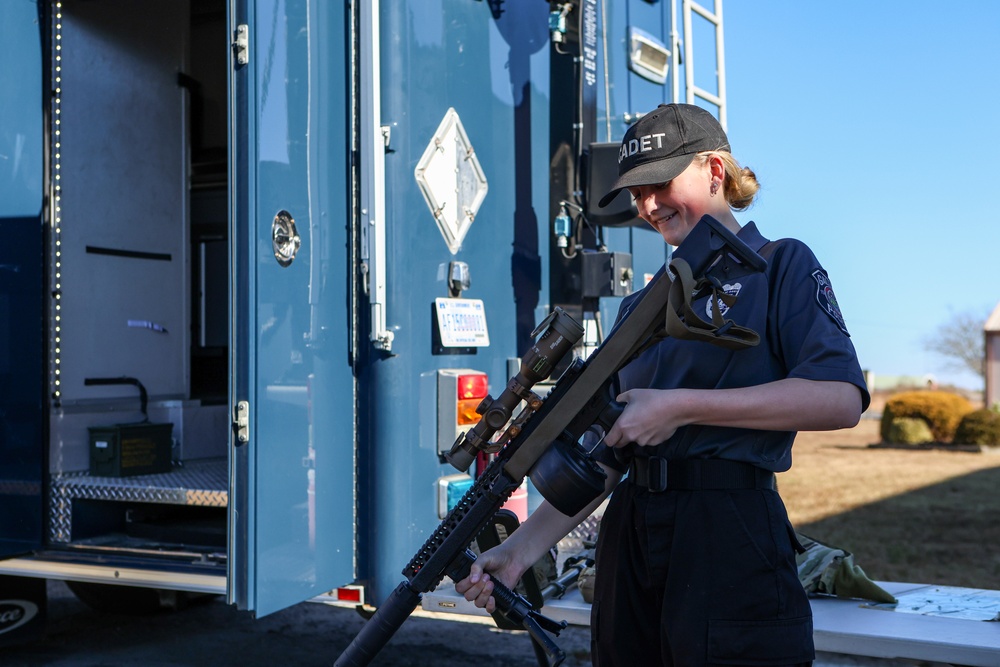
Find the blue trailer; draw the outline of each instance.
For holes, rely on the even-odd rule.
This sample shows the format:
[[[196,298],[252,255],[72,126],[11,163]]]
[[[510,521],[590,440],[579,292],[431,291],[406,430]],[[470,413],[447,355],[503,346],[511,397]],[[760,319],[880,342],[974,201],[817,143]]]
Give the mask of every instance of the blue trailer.
[[[587,346],[595,346],[621,298],[664,263],[667,249],[627,205],[608,214],[592,204],[614,166],[615,143],[639,112],[688,94],[725,117],[720,14],[648,0],[323,2],[316,0],[42,0],[4,4],[1,10],[0,233],[0,417],[0,573],[30,581],[66,580],[86,601],[109,608],[160,603],[188,593],[226,594],[231,602],[260,616],[316,596],[359,598],[377,606],[398,581],[400,568],[447,511],[448,493],[465,480],[443,459],[483,391],[504,385],[538,321],[559,305],[587,324]],[[694,86],[695,33],[702,36],[707,84]]]

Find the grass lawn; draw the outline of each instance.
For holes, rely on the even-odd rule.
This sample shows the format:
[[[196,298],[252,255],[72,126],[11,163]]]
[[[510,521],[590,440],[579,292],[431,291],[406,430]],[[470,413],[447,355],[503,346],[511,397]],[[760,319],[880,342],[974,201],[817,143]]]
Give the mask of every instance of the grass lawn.
[[[778,485],[796,530],[822,542],[853,552],[856,562],[872,579],[981,588],[1000,590],[1000,454],[926,449],[874,448],[869,446],[879,441],[879,420],[865,419],[854,429],[832,432],[800,433],[793,448],[793,469],[778,476]]]

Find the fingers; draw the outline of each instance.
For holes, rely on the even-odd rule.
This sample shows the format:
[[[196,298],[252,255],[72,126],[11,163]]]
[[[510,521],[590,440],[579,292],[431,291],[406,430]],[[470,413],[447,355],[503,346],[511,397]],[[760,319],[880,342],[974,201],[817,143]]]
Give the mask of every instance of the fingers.
[[[459,595],[465,595],[466,591],[470,590],[472,587],[472,577],[465,577],[467,578],[455,582],[455,589]]]
[[[603,440],[605,445],[614,448],[623,445],[621,430],[616,422],[612,427],[605,435]]]
[[[488,575],[485,575],[481,566],[477,563],[473,563],[470,567],[470,574],[465,578],[455,583],[455,588],[458,593],[464,595],[476,587],[476,591],[472,597],[466,597],[471,601],[475,595],[478,595],[480,585],[484,578],[488,579]]]
[[[620,424],[624,415],[624,410],[618,419],[606,433],[604,437],[604,443],[608,446],[613,448],[627,445],[629,441],[624,438]],[[615,400],[619,402],[628,404],[631,396],[631,389],[618,395]],[[626,404],[625,410],[629,409]]]
[[[470,572],[469,576],[455,583],[456,591],[478,607],[486,609],[491,614],[495,609],[495,601],[492,595],[494,584],[489,574],[483,572],[483,565],[479,562],[475,562],[470,567]]]
[[[667,400],[670,390],[633,389],[620,393],[616,400],[627,404],[625,408],[605,437],[605,443],[612,447],[622,447],[633,443],[639,446],[654,446],[669,439],[682,424],[678,419],[676,413]]]
[[[494,584],[489,574],[480,572],[474,572],[468,577],[456,583],[456,591],[463,595],[465,599],[475,604],[475,606],[486,609],[487,612],[492,613],[495,611],[496,604],[492,594],[494,588]]]
[[[485,574],[482,567],[478,562],[474,562],[470,567],[470,572],[466,577],[456,583],[456,588],[459,593],[463,593],[474,585],[479,583]]]

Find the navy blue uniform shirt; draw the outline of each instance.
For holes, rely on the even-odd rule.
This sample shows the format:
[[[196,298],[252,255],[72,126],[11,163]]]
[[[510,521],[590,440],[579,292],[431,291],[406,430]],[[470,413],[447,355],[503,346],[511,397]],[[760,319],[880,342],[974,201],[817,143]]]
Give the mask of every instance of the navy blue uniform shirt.
[[[865,410],[871,401],[857,357],[828,278],[812,251],[801,240],[785,239],[772,242],[763,237],[752,222],[743,227],[737,236],[769,262],[766,272],[747,275],[722,286],[726,292],[737,295],[736,303],[728,310],[722,303],[724,318],[758,332],[761,340],[757,346],[735,351],[704,342],[664,338],[618,372],[620,391],[636,388],[670,389],[675,388],[704,389],[743,388],[786,378],[848,382],[860,388]],[[791,467],[791,448],[795,433],[714,426],[692,425],[680,428],[669,440],[655,447],[635,448],[642,455],[655,455],[670,459],[695,458],[719,458],[750,463],[777,473]],[[711,322],[708,295],[694,302],[695,311]],[[620,314],[639,296],[641,291],[623,299]]]

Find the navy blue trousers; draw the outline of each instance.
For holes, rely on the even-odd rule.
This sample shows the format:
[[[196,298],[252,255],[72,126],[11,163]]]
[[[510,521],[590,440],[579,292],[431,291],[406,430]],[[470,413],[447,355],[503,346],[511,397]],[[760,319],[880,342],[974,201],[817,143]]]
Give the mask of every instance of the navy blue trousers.
[[[810,665],[814,657],[811,607],[796,574],[795,537],[780,497],[774,490],[670,490],[654,494],[627,481],[617,488],[602,519],[596,557],[597,571],[592,612],[592,657],[595,667],[625,666],[702,667],[725,665],[780,667]]]

